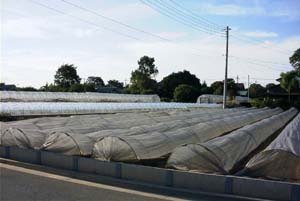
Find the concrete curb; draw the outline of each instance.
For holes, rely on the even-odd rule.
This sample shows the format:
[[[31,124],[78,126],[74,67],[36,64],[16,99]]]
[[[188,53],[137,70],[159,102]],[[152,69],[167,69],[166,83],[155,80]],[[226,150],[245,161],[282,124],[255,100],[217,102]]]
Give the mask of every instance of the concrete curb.
[[[195,191],[200,191],[223,194],[249,197],[276,200],[293,201],[300,200],[300,184],[265,180],[241,177],[222,175],[203,174],[197,173],[185,172],[174,170],[123,163],[99,161],[94,159],[75,156],[69,156],[61,154],[43,151],[0,146],[0,157],[29,163],[38,164],[51,167],[86,173],[90,173],[129,181],[133,181],[167,187],[178,188]]]

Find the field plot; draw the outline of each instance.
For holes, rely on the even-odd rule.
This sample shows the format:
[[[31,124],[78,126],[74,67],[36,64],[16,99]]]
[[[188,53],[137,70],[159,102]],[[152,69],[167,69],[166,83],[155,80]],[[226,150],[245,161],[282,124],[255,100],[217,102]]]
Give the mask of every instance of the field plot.
[[[287,111],[277,108],[273,109],[267,108],[258,109],[254,108],[237,108],[223,110],[215,107],[207,108],[196,107],[197,104],[170,104],[166,107],[152,103],[144,104],[151,111],[137,110],[129,112],[110,114],[77,115],[69,116],[43,117],[7,122],[1,122],[0,145],[53,152],[67,155],[88,157],[103,161],[111,161],[131,163],[171,168],[187,171],[223,174],[233,174],[237,173],[257,177],[275,178],[283,180],[300,181],[299,174],[299,129],[299,115],[293,120],[298,111],[293,108]],[[268,166],[264,172],[258,163],[265,157],[260,156],[278,149],[285,150],[290,156],[284,159],[273,159],[281,163],[289,164],[288,173],[273,175],[268,175]],[[239,164],[246,159],[250,161],[246,166]],[[283,151],[274,151],[279,155],[284,155]],[[279,136],[275,138],[284,127],[285,128]],[[130,107],[123,103],[122,107]],[[260,153],[253,158],[254,153]],[[263,150],[270,144],[267,150]],[[156,111],[157,107],[161,110]],[[293,175],[288,177],[284,175]]]

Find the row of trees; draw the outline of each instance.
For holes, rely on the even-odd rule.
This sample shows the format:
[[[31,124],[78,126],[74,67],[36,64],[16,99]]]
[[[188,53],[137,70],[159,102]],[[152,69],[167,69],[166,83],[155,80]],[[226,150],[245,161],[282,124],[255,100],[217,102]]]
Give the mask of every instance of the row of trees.
[[[89,76],[85,82],[81,83],[81,79],[77,73],[77,67],[72,64],[65,64],[60,67],[59,67],[54,76],[54,84],[47,84],[40,89],[43,91],[52,91],[85,92],[94,92],[98,90],[103,87],[113,87],[119,89],[123,89],[124,87],[123,83],[118,81],[119,80],[109,80],[106,85],[103,80],[100,76]]]
[[[223,95],[223,81],[217,81],[208,86],[205,82],[201,83],[199,78],[195,75],[186,70],[172,73],[164,78],[158,83],[155,78],[159,71],[155,63],[155,58],[144,56],[138,60],[138,68],[131,72],[130,84],[126,86],[117,80],[109,80],[106,85],[100,76],[89,76],[83,83],[79,75],[77,73],[77,67],[72,64],[65,64],[59,67],[54,76],[54,84],[47,84],[39,89],[43,91],[53,91],[86,92],[92,92],[99,91],[100,88],[109,87],[119,89],[119,92],[135,94],[158,94],[163,101],[195,102],[198,96],[202,94],[210,94]],[[288,72],[281,73],[280,86],[285,89],[290,94],[295,91],[299,91],[300,71],[300,47],[290,58],[290,63],[296,69]],[[249,89],[251,98],[265,97],[267,91],[277,85],[271,83],[264,87],[259,84],[251,84]],[[228,86],[228,95],[232,97],[236,96],[238,91],[243,89],[232,79],[228,79],[227,88]],[[27,89],[32,91],[36,89],[29,87],[23,89]]]

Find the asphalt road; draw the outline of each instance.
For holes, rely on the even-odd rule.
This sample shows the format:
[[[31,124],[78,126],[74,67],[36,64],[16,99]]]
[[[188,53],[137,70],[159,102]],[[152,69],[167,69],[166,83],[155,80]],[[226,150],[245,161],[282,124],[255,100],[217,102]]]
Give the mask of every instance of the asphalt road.
[[[222,197],[203,194],[195,194],[171,190],[150,188],[146,186],[138,185],[138,187],[134,189],[128,184],[123,184],[123,186],[110,185],[106,183],[102,184],[98,182],[93,182],[82,180],[42,171],[40,170],[24,168],[8,164],[0,163],[0,201],[30,201],[34,200],[39,201],[67,201],[71,200],[82,201],[111,200],[115,201],[122,200],[134,200],[148,201],[155,200],[172,200],[176,201],[187,200],[202,200],[208,201],[215,200],[213,201],[224,200],[242,200],[244,199]]]

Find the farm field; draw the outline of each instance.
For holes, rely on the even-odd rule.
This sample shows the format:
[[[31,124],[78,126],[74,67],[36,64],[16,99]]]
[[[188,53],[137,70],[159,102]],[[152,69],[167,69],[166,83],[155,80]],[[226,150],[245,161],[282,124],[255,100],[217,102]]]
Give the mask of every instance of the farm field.
[[[196,104],[186,104],[184,108],[164,108],[148,110],[139,110],[110,114],[76,115],[68,116],[38,117],[15,121],[1,122],[0,146],[15,146],[20,148],[40,150],[75,156],[90,157],[96,160],[130,163],[182,170],[203,173],[228,174],[299,182],[299,164],[300,159],[299,148],[300,139],[299,118],[298,112],[295,108],[285,111],[279,108],[272,109],[268,108],[257,109],[253,108],[238,108],[222,110],[214,107],[208,108],[188,107]],[[269,153],[276,164],[272,169],[269,164],[270,158]],[[288,168],[283,172],[281,167],[288,164]]]

